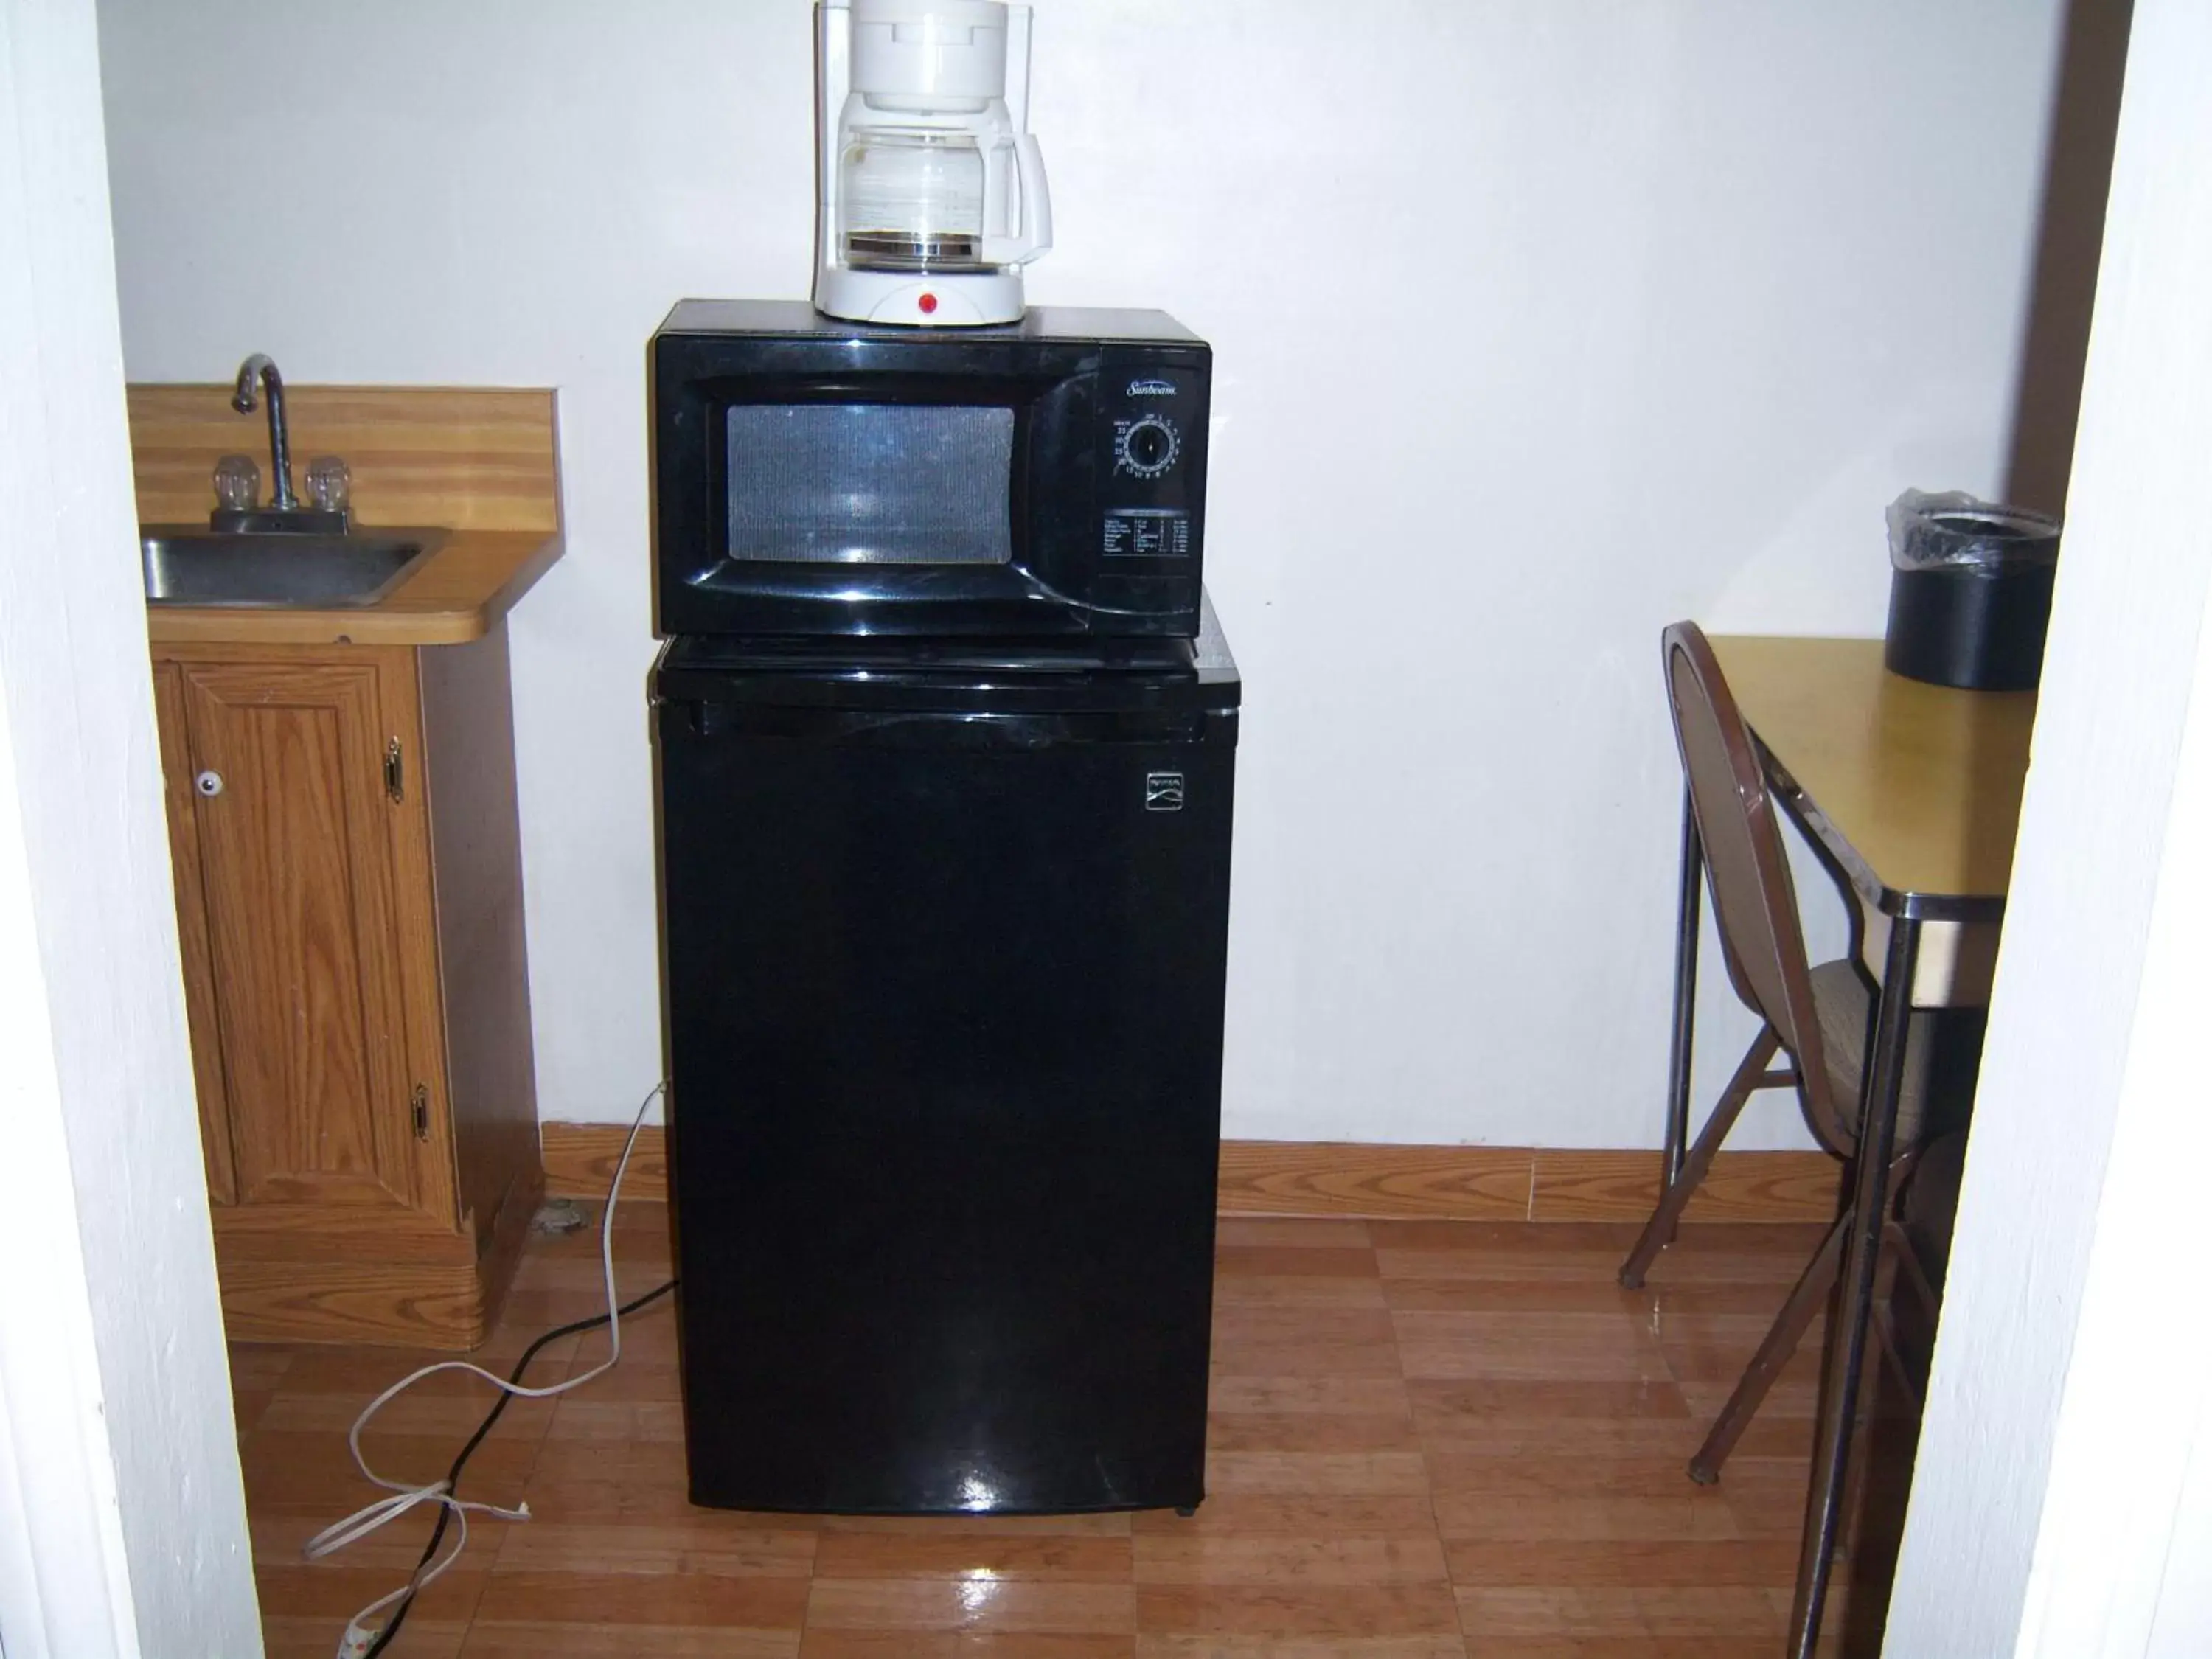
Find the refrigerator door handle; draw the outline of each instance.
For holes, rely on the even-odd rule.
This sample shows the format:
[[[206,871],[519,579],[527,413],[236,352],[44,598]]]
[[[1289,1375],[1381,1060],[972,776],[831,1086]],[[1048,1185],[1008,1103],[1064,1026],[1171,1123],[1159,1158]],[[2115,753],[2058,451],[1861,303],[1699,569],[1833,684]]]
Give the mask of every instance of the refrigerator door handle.
[[[1059,714],[982,713],[940,710],[862,709],[671,699],[662,705],[663,722],[674,720],[692,736],[711,738],[726,736],[768,737],[809,744],[963,750],[1024,751],[1094,744],[1155,744],[1236,740],[1236,711],[1194,709],[1068,712]]]

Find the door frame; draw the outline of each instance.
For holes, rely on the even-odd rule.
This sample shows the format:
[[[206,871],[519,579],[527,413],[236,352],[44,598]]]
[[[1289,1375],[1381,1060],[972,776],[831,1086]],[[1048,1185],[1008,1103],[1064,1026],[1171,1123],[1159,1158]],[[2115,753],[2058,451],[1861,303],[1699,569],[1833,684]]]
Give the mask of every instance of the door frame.
[[[0,0],[0,1162],[11,1182],[0,1229],[11,1262],[35,1261],[36,1273],[0,1273],[0,1620],[9,1659],[189,1653],[258,1656],[262,1651],[185,1027],[135,523],[108,198],[96,20],[92,0]]]
[[[1890,1610],[1887,1653],[2174,1657],[2212,1650],[2212,1328],[2201,1315],[2202,1212],[2212,1139],[2201,1055],[2212,901],[2212,536],[2201,490],[2212,422],[2212,11],[2199,0],[2136,0],[2040,708],[1917,1474]]]

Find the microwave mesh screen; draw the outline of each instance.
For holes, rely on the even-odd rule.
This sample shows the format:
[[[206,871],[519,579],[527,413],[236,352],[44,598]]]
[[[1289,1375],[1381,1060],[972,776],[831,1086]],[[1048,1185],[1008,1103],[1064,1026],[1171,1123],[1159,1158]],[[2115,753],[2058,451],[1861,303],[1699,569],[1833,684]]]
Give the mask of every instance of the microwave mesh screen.
[[[872,564],[1007,564],[1012,560],[1009,511],[1015,411],[1006,407],[881,404],[748,404],[727,409],[729,557],[738,561]]]

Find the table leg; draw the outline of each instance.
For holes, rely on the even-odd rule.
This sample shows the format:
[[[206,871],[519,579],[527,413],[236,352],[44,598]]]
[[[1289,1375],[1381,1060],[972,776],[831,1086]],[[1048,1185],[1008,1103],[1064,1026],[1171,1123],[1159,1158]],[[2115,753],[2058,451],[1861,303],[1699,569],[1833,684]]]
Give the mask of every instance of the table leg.
[[[1860,1377],[1870,1332],[1875,1282],[1890,1195],[1889,1184],[1922,925],[1917,919],[1899,917],[1892,928],[1863,1091],[1853,1206],[1840,1285],[1839,1330],[1831,1334],[1829,1368],[1823,1389],[1824,1408],[1818,1425],[1791,1620],[1790,1659],[1814,1659],[1825,1603],[1830,1565],[1839,1533]]]
[[[1692,1045],[1702,879],[1702,849],[1691,795],[1686,784],[1684,793],[1680,871],[1678,883],[1678,922],[1674,961],[1674,1001],[1662,1188],[1673,1183],[1681,1171],[1688,1141]]]

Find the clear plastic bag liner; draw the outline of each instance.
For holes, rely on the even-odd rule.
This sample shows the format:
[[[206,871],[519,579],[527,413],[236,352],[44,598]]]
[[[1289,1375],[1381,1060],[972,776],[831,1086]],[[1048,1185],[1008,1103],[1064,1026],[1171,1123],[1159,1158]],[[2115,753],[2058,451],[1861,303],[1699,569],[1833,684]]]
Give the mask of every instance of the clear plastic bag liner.
[[[1944,568],[1990,569],[2056,563],[2062,524],[2056,516],[2032,509],[1986,501],[1960,491],[1932,493],[1908,489],[1886,508],[1890,552],[1894,568],[1908,571]]]

